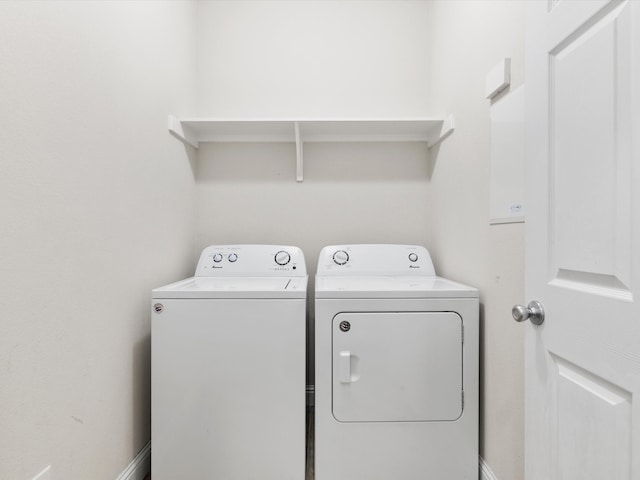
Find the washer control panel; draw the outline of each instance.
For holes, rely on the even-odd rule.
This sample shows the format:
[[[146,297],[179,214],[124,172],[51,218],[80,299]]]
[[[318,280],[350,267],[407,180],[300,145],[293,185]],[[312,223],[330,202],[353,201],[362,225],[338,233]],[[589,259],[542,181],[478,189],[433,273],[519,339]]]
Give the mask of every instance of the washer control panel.
[[[363,275],[409,275],[436,276],[432,261],[428,252],[424,247],[412,245],[376,244],[356,244],[354,245],[343,245],[327,246],[321,251],[318,263],[317,275],[350,275],[354,276]]]
[[[307,276],[303,252],[297,247],[276,245],[213,245],[203,249],[196,269],[195,276],[285,276]]]

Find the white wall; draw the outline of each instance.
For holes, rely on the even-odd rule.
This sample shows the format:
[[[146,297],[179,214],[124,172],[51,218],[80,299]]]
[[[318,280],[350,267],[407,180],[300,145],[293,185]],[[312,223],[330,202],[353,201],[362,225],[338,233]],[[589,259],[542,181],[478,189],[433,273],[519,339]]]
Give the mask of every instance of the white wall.
[[[484,97],[485,73],[506,56],[513,58],[514,87],[523,83],[523,44],[524,14],[521,2],[448,1],[390,1],[302,2],[260,1],[199,3],[198,13],[198,115],[217,117],[383,117],[456,115],[457,132],[442,144],[436,161],[427,161],[427,151],[414,145],[305,144],[305,181],[295,184],[293,147],[289,145],[240,144],[204,145],[199,152],[197,198],[197,245],[241,242],[290,243],[304,248],[311,277],[321,246],[334,243],[382,242],[424,244],[432,251],[438,273],[479,287],[482,301],[482,360],[481,454],[500,480],[517,480],[523,477],[523,422],[522,329],[511,320],[510,307],[523,299],[523,225],[489,226],[489,103]]]
[[[524,57],[524,2],[486,1],[446,1],[429,1],[433,108],[449,108],[456,116],[456,131],[442,146],[434,168],[428,197],[432,207],[429,245],[440,273],[480,288],[482,305],[481,344],[481,454],[499,480],[520,480],[523,475],[523,328],[512,320],[510,312],[513,304],[523,302],[523,224],[489,225],[490,134],[489,101],[485,99],[485,76],[504,56],[512,59],[512,89],[523,83]]]
[[[428,83],[427,31],[425,27],[427,1],[325,1],[250,0],[244,1],[222,0],[213,2],[198,2],[198,114],[204,116],[237,117],[359,117],[424,115],[427,99]]]
[[[331,243],[383,242],[424,244],[431,249],[439,273],[481,288],[483,308],[483,360],[482,454],[500,480],[522,479],[522,331],[510,318],[510,305],[522,301],[522,225],[489,226],[489,106],[483,95],[485,73],[505,55],[514,58],[514,85],[522,83],[524,13],[519,1],[380,1],[108,2],[0,2],[0,200],[0,479],[29,479],[51,463],[53,479],[114,479],[149,439],[149,288],[191,274],[197,252],[208,243],[291,243],[303,247],[311,276],[321,247]],[[455,113],[458,130],[441,146],[437,162],[428,162],[425,147],[415,145],[314,144],[305,146],[305,182],[296,184],[293,146],[287,144],[203,145],[197,156],[166,133],[166,114],[230,117],[374,117],[439,115]]]
[[[166,115],[191,113],[195,88],[195,8],[192,2],[30,2],[0,1],[0,371],[0,479],[28,480],[51,464],[51,479],[114,480],[150,438],[150,330],[149,289],[190,273],[194,262],[194,175],[182,145],[166,133]]]
[[[429,70],[428,62],[427,4],[423,1],[304,1],[219,1],[198,3],[198,113],[203,116],[240,118],[301,117],[337,118],[424,116],[427,111]],[[295,152],[292,144],[212,144],[201,146],[198,156],[197,195],[197,246],[219,243],[278,243],[298,245],[305,253],[312,288],[318,254],[322,246],[338,243],[424,243],[429,229],[428,178],[428,152],[424,146],[391,144],[305,144],[304,183],[295,182]],[[313,318],[309,319],[310,349],[313,353]],[[312,354],[308,374],[313,372]]]

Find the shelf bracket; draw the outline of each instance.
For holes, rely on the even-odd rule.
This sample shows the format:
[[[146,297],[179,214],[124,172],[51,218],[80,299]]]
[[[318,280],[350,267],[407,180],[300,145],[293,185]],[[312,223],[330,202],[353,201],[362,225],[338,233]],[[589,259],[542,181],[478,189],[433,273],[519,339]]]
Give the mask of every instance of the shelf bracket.
[[[443,122],[442,128],[439,137],[434,141],[427,144],[428,149],[430,150],[438,145],[447,138],[454,132],[455,128],[455,119],[454,115],[450,114]]]
[[[182,122],[176,117],[172,115],[169,115],[168,120],[168,129],[170,134],[179,140],[186,145],[189,145],[197,149],[199,148],[199,142],[196,135],[187,127],[183,126]]]
[[[296,178],[297,182],[303,182],[303,143],[300,132],[300,125],[298,121],[295,121],[294,124],[295,134],[296,156]]]

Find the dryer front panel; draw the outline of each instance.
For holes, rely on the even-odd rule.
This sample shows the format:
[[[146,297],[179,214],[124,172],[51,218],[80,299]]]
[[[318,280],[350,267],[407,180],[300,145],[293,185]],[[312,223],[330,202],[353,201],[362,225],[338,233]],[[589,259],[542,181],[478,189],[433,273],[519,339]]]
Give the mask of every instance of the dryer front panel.
[[[456,312],[366,312],[344,313],[334,316],[332,324],[332,414],[339,422],[387,422],[454,421],[462,415],[463,405],[463,320]]]

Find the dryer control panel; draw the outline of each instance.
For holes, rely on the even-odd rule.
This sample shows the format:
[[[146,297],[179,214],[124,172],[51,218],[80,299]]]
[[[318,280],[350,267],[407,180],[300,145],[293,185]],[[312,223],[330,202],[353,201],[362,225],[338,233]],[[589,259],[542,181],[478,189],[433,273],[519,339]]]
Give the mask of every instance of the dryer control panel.
[[[398,275],[405,276],[410,275],[435,276],[435,272],[431,258],[427,250],[423,246],[386,244],[356,244],[352,245],[341,245],[327,246],[321,251],[318,263],[317,275],[340,276],[387,275],[391,276]]]
[[[277,245],[213,245],[205,248],[201,254],[195,273],[195,277],[210,277],[225,276],[232,277],[249,276],[253,277],[266,276],[272,277],[277,276],[307,276],[306,267],[302,251],[298,247]]]

